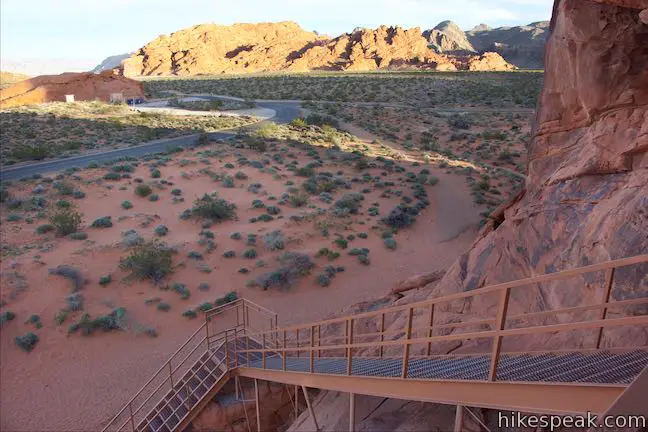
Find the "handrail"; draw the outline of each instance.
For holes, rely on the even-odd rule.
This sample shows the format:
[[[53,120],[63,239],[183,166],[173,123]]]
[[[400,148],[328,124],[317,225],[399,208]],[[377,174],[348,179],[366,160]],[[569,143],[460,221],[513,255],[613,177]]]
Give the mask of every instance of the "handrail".
[[[280,356],[282,360],[282,369],[286,371],[286,357],[306,352],[310,361],[310,371],[314,373],[314,360],[331,351],[343,352],[347,363],[347,374],[352,375],[354,357],[370,353],[357,353],[359,349],[370,348],[372,353],[378,348],[381,358],[402,359],[402,379],[408,379],[408,360],[421,357],[417,352],[410,356],[410,348],[415,345],[427,345],[427,357],[431,356],[431,347],[433,342],[478,339],[492,339],[488,380],[495,381],[503,338],[507,337],[578,330],[598,329],[595,348],[580,348],[576,352],[599,350],[604,329],[619,326],[648,325],[648,315],[607,318],[607,310],[648,303],[648,297],[615,301],[610,301],[616,268],[648,262],[648,254],[636,256],[488,286],[478,289],[372,311],[279,328],[277,314],[262,306],[243,298],[215,307],[205,312],[205,321],[128,402],[103,430],[110,428],[129,408],[131,427],[135,429],[134,415],[140,411],[170,378],[173,389],[173,377],[204,342],[207,342],[207,352],[211,351],[210,344],[225,346],[225,359],[221,359],[228,369],[239,367],[239,355],[244,354],[247,359],[246,366],[250,367],[250,353],[257,353],[264,369],[268,358]],[[512,289],[565,279],[604,270],[604,294],[598,303],[548,311],[508,314],[509,299]],[[453,301],[499,293],[499,301],[494,316],[435,325],[435,306]],[[545,324],[529,325],[509,329],[506,324],[521,321],[597,310],[598,319],[584,319],[576,322]],[[210,336],[210,324],[214,316],[228,310],[236,310],[236,325]],[[167,368],[170,375],[145,400],[134,412],[132,404]],[[385,315],[405,311],[407,315],[405,327],[400,329],[385,329]],[[259,313],[270,319],[269,329],[254,329],[250,321],[250,310]],[[360,334],[356,328],[360,322],[370,318],[380,318],[379,330]],[[171,364],[203,329],[206,333],[174,369]],[[414,311],[420,309],[428,311],[427,325],[412,328]],[[322,326],[335,325],[334,330],[343,334],[322,336]],[[402,347],[402,355],[396,357],[383,351],[390,347]],[[248,344],[254,337],[260,348],[250,348]],[[244,350],[237,341],[245,339]],[[443,330],[442,334],[434,335],[434,330]],[[295,337],[286,338],[289,332],[294,333]],[[479,330],[470,330],[476,326],[480,326]],[[469,331],[454,332],[462,328]],[[233,357],[235,365],[229,365]]]
[[[352,317],[356,320],[407,310],[411,308],[422,308],[431,305],[480,296],[484,296],[492,293],[539,283],[565,279],[587,273],[648,262],[648,254],[640,255],[577,268],[570,269],[554,273],[492,285],[474,290],[461,292],[449,295],[407,304],[346,316],[333,318],[305,324],[281,327],[271,331],[276,332],[300,330],[315,326],[343,323]],[[260,336],[262,333],[250,335]]]

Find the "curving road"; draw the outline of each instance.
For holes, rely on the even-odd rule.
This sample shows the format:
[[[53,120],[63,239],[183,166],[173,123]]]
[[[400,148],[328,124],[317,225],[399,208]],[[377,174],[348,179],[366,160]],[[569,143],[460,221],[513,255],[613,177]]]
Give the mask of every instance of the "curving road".
[[[156,140],[135,146],[92,153],[61,159],[56,159],[40,162],[11,166],[0,171],[0,181],[14,180],[38,174],[43,174],[73,168],[81,168],[86,166],[91,162],[103,162],[122,157],[139,157],[149,154],[162,153],[166,151],[168,147],[189,147],[196,144],[200,134],[193,134],[172,138]],[[270,119],[277,123],[288,123],[301,115],[301,103],[273,101],[273,102],[258,102],[257,106],[275,111],[275,115]],[[241,129],[256,127],[259,124],[247,125],[240,128],[226,130],[207,134],[212,139],[227,139],[232,137]]]

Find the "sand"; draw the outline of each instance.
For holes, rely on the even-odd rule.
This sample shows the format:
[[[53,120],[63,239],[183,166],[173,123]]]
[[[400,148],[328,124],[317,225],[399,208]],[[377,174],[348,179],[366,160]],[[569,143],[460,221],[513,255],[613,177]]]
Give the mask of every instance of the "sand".
[[[378,218],[367,217],[366,210],[374,201],[380,202],[381,216],[401,201],[397,197],[381,198],[378,188],[366,195],[361,214],[344,220],[353,222],[345,235],[367,231],[369,238],[350,241],[349,248],[369,247],[372,265],[364,266],[343,250],[340,258],[331,264],[347,268],[326,287],[319,286],[314,278],[329,261],[313,257],[322,246],[334,249],[335,228],[328,239],[315,230],[312,222],[293,222],[288,217],[304,210],[281,205],[283,219],[250,224],[248,220],[265,212],[261,209],[250,209],[251,200],[258,198],[269,204],[267,197],[247,192],[247,185],[258,181],[268,193],[278,196],[286,191],[285,180],[293,180],[297,186],[303,179],[290,174],[279,180],[252,167],[236,168],[249,176],[249,180],[236,180],[235,188],[225,188],[199,172],[202,163],[180,166],[179,159],[198,161],[192,152],[183,152],[161,169],[163,178],[175,184],[158,192],[160,201],[150,202],[133,194],[134,182],[126,180],[79,186],[87,194],[83,200],[73,200],[89,225],[95,218],[110,215],[115,226],[107,229],[88,228],[89,241],[84,242],[33,233],[39,223],[3,222],[0,228],[4,247],[32,245],[36,248],[16,256],[4,256],[0,268],[2,275],[2,296],[8,303],[2,310],[14,311],[16,319],[4,325],[0,334],[1,389],[0,394],[0,428],[9,431],[99,430],[200,324],[202,319],[189,320],[180,313],[205,301],[211,301],[231,290],[279,313],[280,324],[308,322],[337,312],[350,304],[383,296],[398,282],[412,275],[446,268],[472,243],[481,208],[474,206],[464,178],[425,166],[441,181],[435,186],[426,186],[431,205],[423,211],[414,225],[397,233],[398,248],[393,252],[384,247],[380,232],[370,229]],[[135,229],[147,239],[153,238],[153,229],[158,223],[168,226],[169,234],[162,240],[180,248],[174,262],[185,261],[185,268],[177,268],[167,282],[182,281],[191,291],[191,298],[183,301],[174,291],[163,291],[148,282],[123,282],[125,273],[117,270],[119,259],[129,253],[120,243],[122,230]],[[114,307],[124,307],[140,325],[157,329],[158,338],[122,332],[99,333],[88,337],[66,332],[69,323],[77,320],[81,312],[73,314],[58,328],[51,317],[65,305],[64,297],[71,293],[70,281],[48,273],[48,269],[65,264],[80,269],[89,282],[82,290],[86,311],[92,316],[107,313]],[[308,253],[320,268],[288,290],[264,290],[246,287],[247,281],[274,267],[277,253],[263,250],[262,234],[281,229],[288,240],[286,249]],[[197,197],[214,190],[238,205],[238,220],[212,226],[218,248],[199,262],[186,258],[190,250],[204,251],[198,243],[201,222],[180,220],[178,216]],[[31,353],[22,352],[12,340],[28,331],[35,331],[41,339]],[[242,258],[247,233],[258,234],[257,260]],[[8,279],[16,272],[24,276],[29,287],[10,298],[13,288]],[[143,300],[155,296],[172,305],[170,312],[161,312]],[[234,154],[212,160],[214,171],[223,171],[223,164],[236,161]],[[30,197],[34,183],[11,187],[16,196]],[[39,314],[44,324],[41,330],[23,322],[32,314]],[[84,179],[98,179],[106,170],[98,169],[78,173]],[[172,203],[170,190],[182,188],[185,203]],[[131,175],[150,181],[149,169],[142,165]],[[349,166],[325,167],[319,170],[343,170],[348,176],[359,175]],[[98,283],[99,277],[112,273],[114,282],[102,288]],[[223,251],[236,250],[237,258],[223,258]],[[208,275],[197,270],[204,263],[213,269]],[[127,211],[119,206],[126,199],[135,206]],[[266,262],[266,269],[255,269],[255,261],[260,259]],[[200,282],[209,282],[210,291],[198,291]],[[155,219],[146,229],[139,226],[147,217]],[[231,232],[242,232],[243,240],[230,239]],[[259,156],[249,150],[238,150],[252,159]],[[243,265],[252,271],[247,275],[236,272]],[[298,151],[300,161],[306,162],[305,151]],[[381,169],[367,169],[373,175],[380,175]],[[312,196],[309,202],[327,207]],[[50,192],[50,203],[59,199]],[[364,187],[354,183],[353,192]],[[337,191],[336,197],[349,191]]]

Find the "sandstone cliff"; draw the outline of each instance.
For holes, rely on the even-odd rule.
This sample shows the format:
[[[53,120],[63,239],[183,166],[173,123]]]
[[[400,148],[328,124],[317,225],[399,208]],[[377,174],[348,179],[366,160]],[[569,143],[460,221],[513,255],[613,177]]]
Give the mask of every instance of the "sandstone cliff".
[[[57,101],[65,101],[65,95],[73,94],[76,101],[87,101],[98,100],[109,101],[112,93],[120,93],[126,98],[143,97],[143,88],[141,83],[115,74],[111,70],[100,74],[86,73],[66,73],[59,75],[45,75],[32,78],[18,83],[8,88],[0,90],[0,108]]]
[[[143,47],[135,54],[122,62],[123,74],[127,76],[168,75],[185,75],[287,71],[298,72],[321,70],[369,71],[379,69],[417,68],[450,71],[460,68],[468,69],[468,59],[458,59],[438,54],[429,44],[419,28],[407,29],[383,26],[376,29],[359,29],[332,39],[301,29],[295,22],[240,24],[225,26],[210,24],[200,25],[179,31],[168,36],[162,36]],[[492,53],[490,62],[482,62],[481,70],[510,70],[511,66],[497,55]]]
[[[455,263],[434,290],[433,296],[447,295],[455,292],[476,290],[487,285],[514,280],[648,252],[648,73],[648,26],[641,21],[639,14],[648,4],[647,0],[556,0],[546,55],[546,72],[532,139],[529,146],[528,179],[525,190],[510,204],[499,210],[481,233],[471,249]],[[542,284],[531,290],[512,292],[510,313],[534,312],[590,304],[602,298],[603,275],[599,273],[559,282]],[[581,331],[542,337],[504,340],[504,348],[527,349],[564,349],[593,346],[595,332]],[[627,267],[616,274],[611,297],[620,300],[646,296],[648,292],[648,265]],[[648,344],[648,328],[623,328],[606,331],[602,346],[622,346],[625,340],[638,345]],[[492,313],[497,299],[471,300],[444,311],[442,321],[449,322],[470,314]],[[438,350],[473,350],[476,346],[462,346],[455,342]],[[643,307],[612,313],[642,314],[647,312]],[[393,328],[404,325],[402,318]]]

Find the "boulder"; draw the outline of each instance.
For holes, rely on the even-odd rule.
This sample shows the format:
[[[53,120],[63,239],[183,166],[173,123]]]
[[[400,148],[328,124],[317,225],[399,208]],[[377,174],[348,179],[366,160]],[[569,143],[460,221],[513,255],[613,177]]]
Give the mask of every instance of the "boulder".
[[[67,95],[74,95],[75,101],[87,101],[100,100],[109,102],[113,93],[120,93],[126,98],[144,97],[144,93],[142,83],[115,74],[111,71],[107,71],[100,74],[88,73],[66,73],[58,75],[47,75],[39,76],[25,80],[5,89],[0,90],[0,107],[5,108],[16,106],[48,102],[65,101]]]
[[[487,52],[481,55],[468,58],[467,63],[467,70],[472,71],[508,71],[517,69],[516,67],[508,63],[500,54],[493,52]]]

